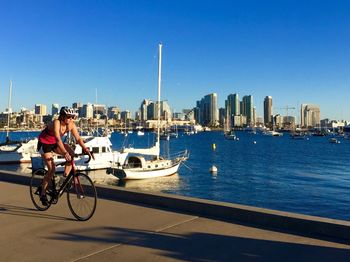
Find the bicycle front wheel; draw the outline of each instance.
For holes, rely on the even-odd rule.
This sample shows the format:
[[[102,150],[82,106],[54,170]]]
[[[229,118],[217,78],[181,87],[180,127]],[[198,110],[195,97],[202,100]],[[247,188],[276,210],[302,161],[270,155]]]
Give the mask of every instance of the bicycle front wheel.
[[[69,208],[72,213],[77,219],[81,221],[85,221],[91,218],[95,211],[97,203],[97,194],[96,189],[92,181],[86,174],[82,173],[76,173],[73,178],[67,190],[67,199]]]
[[[40,168],[33,172],[30,182],[30,196],[33,203],[36,208],[41,211],[47,210],[50,206],[52,202],[52,192],[51,194],[52,189],[52,185],[48,185],[47,192],[46,194],[48,199],[48,203],[46,206],[42,205],[41,201],[40,200],[41,188],[43,179],[47,172],[44,168]]]

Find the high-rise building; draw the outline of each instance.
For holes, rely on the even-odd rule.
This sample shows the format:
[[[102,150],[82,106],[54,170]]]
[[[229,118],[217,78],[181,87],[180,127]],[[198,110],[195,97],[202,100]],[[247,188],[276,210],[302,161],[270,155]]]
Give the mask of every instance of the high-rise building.
[[[129,110],[124,110],[126,111],[122,111],[121,114],[121,119],[124,123],[125,122],[130,119],[131,119],[131,114]]]
[[[169,106],[168,101],[161,101],[160,104],[161,119],[167,120],[171,120],[172,119],[172,115],[170,105]]]
[[[301,107],[301,126],[304,127],[316,127],[320,125],[320,110],[319,106],[310,104],[302,104]]]
[[[51,115],[54,116],[54,115],[59,113],[60,107],[59,109],[59,104],[55,103],[56,104],[52,104],[52,106]]]
[[[112,107],[108,107],[108,110],[107,115],[109,119],[117,119],[117,116],[119,112],[120,114],[120,109],[116,106]]]
[[[147,107],[147,120],[151,120],[156,119],[156,114],[157,116],[156,110],[157,112],[156,105],[154,102],[150,101],[149,105]]]
[[[82,106],[83,106],[81,102],[75,102],[71,104],[73,105],[72,106],[77,112],[79,117],[83,117],[82,114]]]
[[[157,102],[153,102],[150,100],[144,100],[141,105],[140,109],[141,113],[141,120],[145,121],[148,120],[156,120],[158,117],[158,111]],[[167,101],[165,99],[164,101],[160,101],[160,119],[167,120],[171,120],[172,116],[171,109]]]
[[[101,104],[94,104],[93,107],[93,113],[95,118],[98,114],[98,116],[102,116],[106,115],[106,106]]]
[[[199,117],[199,122],[201,125],[210,126],[217,126],[219,122],[218,110],[217,101],[217,96],[216,92],[211,94],[207,95],[199,101],[197,101],[197,105],[199,109],[200,116]]]
[[[82,103],[80,102],[74,102],[73,104],[72,102],[72,107],[76,109],[78,109],[82,108]]]
[[[225,111],[226,109],[225,116],[225,121],[229,121],[229,127],[232,127],[234,122],[234,116],[239,116],[240,114],[240,104],[239,97],[237,93],[233,94],[230,94],[225,102]]]
[[[219,108],[219,122],[220,126],[224,126],[227,120],[227,114],[226,116],[227,110],[226,108]],[[232,122],[230,120],[230,126]],[[228,127],[231,128],[231,126]]]
[[[141,121],[145,121],[148,120],[148,112],[147,114],[148,110],[147,108],[152,102],[153,101],[146,99],[144,99],[141,104],[140,109],[141,117]]]
[[[81,112],[81,117],[87,118],[90,119],[88,118],[93,118],[94,110],[93,105],[89,103],[88,104],[84,104],[82,107]]]
[[[36,115],[42,115],[40,116],[47,115],[47,106],[43,104],[35,104],[35,110],[34,110]]]
[[[266,127],[272,127],[272,97],[270,96],[266,96],[264,100],[264,123]]]
[[[236,116],[240,115],[240,104],[239,97],[237,93],[233,94],[230,94],[227,98],[227,104],[229,112],[229,115],[232,116],[232,115]]]
[[[247,125],[249,125],[251,126],[255,124],[254,116],[254,112],[253,97],[252,95],[247,95],[242,98],[241,110],[242,108],[241,114],[247,117]]]

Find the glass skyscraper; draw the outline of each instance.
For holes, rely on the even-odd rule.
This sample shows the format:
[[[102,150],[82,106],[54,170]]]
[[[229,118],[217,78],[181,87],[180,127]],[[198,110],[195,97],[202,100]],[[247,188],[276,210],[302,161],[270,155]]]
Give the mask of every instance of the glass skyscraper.
[[[266,96],[264,100],[264,122],[265,126],[270,127],[272,126],[272,97],[270,96]]]

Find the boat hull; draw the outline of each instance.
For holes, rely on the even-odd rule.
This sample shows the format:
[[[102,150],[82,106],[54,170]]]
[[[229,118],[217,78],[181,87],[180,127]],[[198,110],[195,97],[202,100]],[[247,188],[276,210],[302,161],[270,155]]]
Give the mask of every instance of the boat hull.
[[[178,172],[179,167],[181,163],[181,161],[180,161],[175,164],[169,167],[162,168],[158,169],[148,170],[150,169],[136,168],[117,168],[113,169],[112,174],[118,178],[124,180],[129,180],[144,179],[161,177],[168,176],[172,175]]]
[[[25,142],[15,145],[4,145],[0,147],[0,164],[11,164],[30,163],[31,161],[31,156],[37,154],[36,147],[37,149],[37,138],[27,141],[29,142]]]
[[[1,152],[0,155],[0,164],[4,165],[5,164],[15,164],[26,163],[30,163],[31,161],[31,154],[20,153],[16,152],[9,152],[5,153]]]

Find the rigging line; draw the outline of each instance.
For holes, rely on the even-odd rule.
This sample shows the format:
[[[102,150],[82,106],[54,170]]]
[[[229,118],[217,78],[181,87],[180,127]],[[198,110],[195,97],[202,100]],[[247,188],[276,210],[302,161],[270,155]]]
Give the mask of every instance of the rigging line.
[[[190,170],[192,173],[193,171],[193,169],[186,164],[185,163],[183,160],[182,165],[184,166]]]

